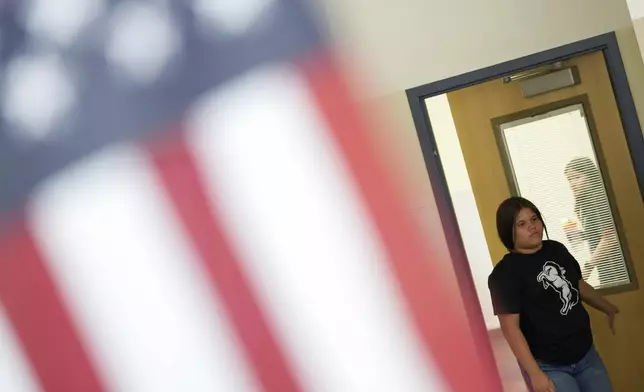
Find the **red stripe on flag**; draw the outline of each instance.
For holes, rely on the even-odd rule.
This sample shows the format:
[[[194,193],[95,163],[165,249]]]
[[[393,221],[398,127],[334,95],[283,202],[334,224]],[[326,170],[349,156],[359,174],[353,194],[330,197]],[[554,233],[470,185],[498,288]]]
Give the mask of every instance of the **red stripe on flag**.
[[[38,378],[41,386],[48,392],[99,392],[105,390],[82,344],[78,333],[41,255],[23,220],[3,227],[0,237],[0,299],[13,329],[21,342],[22,347]]]
[[[233,253],[214,211],[210,208],[207,196],[192,156],[180,132],[176,132],[177,137],[163,140],[153,144],[149,149],[152,153],[152,160],[170,198],[194,247],[198,252],[208,272],[210,280],[225,308],[255,374],[266,392],[296,392],[301,390],[280,349],[247,279]]]
[[[388,258],[412,317],[427,352],[436,362],[440,372],[453,391],[461,392],[482,391],[498,392],[502,389],[498,373],[495,369],[491,352],[485,358],[481,358],[475,347],[469,346],[463,338],[474,333],[468,326],[468,321],[454,312],[454,307],[461,307],[459,292],[447,293],[441,280],[441,271],[432,266],[432,256],[424,245],[410,217],[400,203],[385,170],[377,156],[366,126],[359,120],[360,116],[355,103],[351,101],[348,87],[344,85],[340,73],[331,59],[325,54],[318,54],[301,61],[300,66],[312,89],[316,102],[329,124],[334,139],[342,151],[372,218],[388,251]],[[476,344],[488,344],[485,340]]]

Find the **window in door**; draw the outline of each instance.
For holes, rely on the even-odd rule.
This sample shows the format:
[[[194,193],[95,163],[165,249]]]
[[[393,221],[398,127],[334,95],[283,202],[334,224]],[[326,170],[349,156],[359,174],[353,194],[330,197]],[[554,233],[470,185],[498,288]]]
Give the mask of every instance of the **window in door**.
[[[498,124],[497,128],[500,144],[504,152],[507,173],[514,193],[532,201],[540,208],[546,224],[549,237],[565,244],[580,263],[583,275],[590,284],[597,288],[608,288],[627,284],[631,282],[620,237],[616,228],[614,210],[606,191],[605,181],[597,156],[583,103],[578,103],[537,115]]]

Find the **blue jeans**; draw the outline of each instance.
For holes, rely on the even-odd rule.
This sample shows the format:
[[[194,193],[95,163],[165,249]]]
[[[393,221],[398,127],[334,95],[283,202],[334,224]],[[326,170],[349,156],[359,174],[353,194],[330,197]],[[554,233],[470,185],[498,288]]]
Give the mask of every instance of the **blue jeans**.
[[[570,365],[550,365],[540,361],[537,362],[543,372],[547,374],[553,382],[557,392],[613,392],[607,371],[594,346],[593,346],[585,356],[577,363]]]

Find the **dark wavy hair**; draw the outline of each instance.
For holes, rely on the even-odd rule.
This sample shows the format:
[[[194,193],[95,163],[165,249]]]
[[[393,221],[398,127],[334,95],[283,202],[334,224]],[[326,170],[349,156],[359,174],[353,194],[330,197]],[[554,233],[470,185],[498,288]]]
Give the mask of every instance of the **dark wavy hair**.
[[[514,250],[515,246],[515,226],[516,218],[520,211],[525,208],[530,208],[542,223],[547,236],[547,229],[540,210],[530,201],[522,197],[515,196],[504,200],[499,206],[496,213],[496,218],[497,232],[500,239],[506,248],[510,251]]]

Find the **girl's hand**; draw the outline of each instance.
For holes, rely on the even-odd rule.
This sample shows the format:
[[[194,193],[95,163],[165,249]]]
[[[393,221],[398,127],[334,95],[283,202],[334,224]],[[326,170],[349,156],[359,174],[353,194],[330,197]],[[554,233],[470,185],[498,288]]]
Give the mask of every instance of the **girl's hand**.
[[[534,392],[556,392],[555,386],[548,376],[544,372],[540,371],[534,375],[530,376],[530,379],[532,386]]]
[[[613,306],[607,313],[607,317],[609,326],[614,336],[615,334],[615,317],[619,312],[619,308],[613,305]]]

